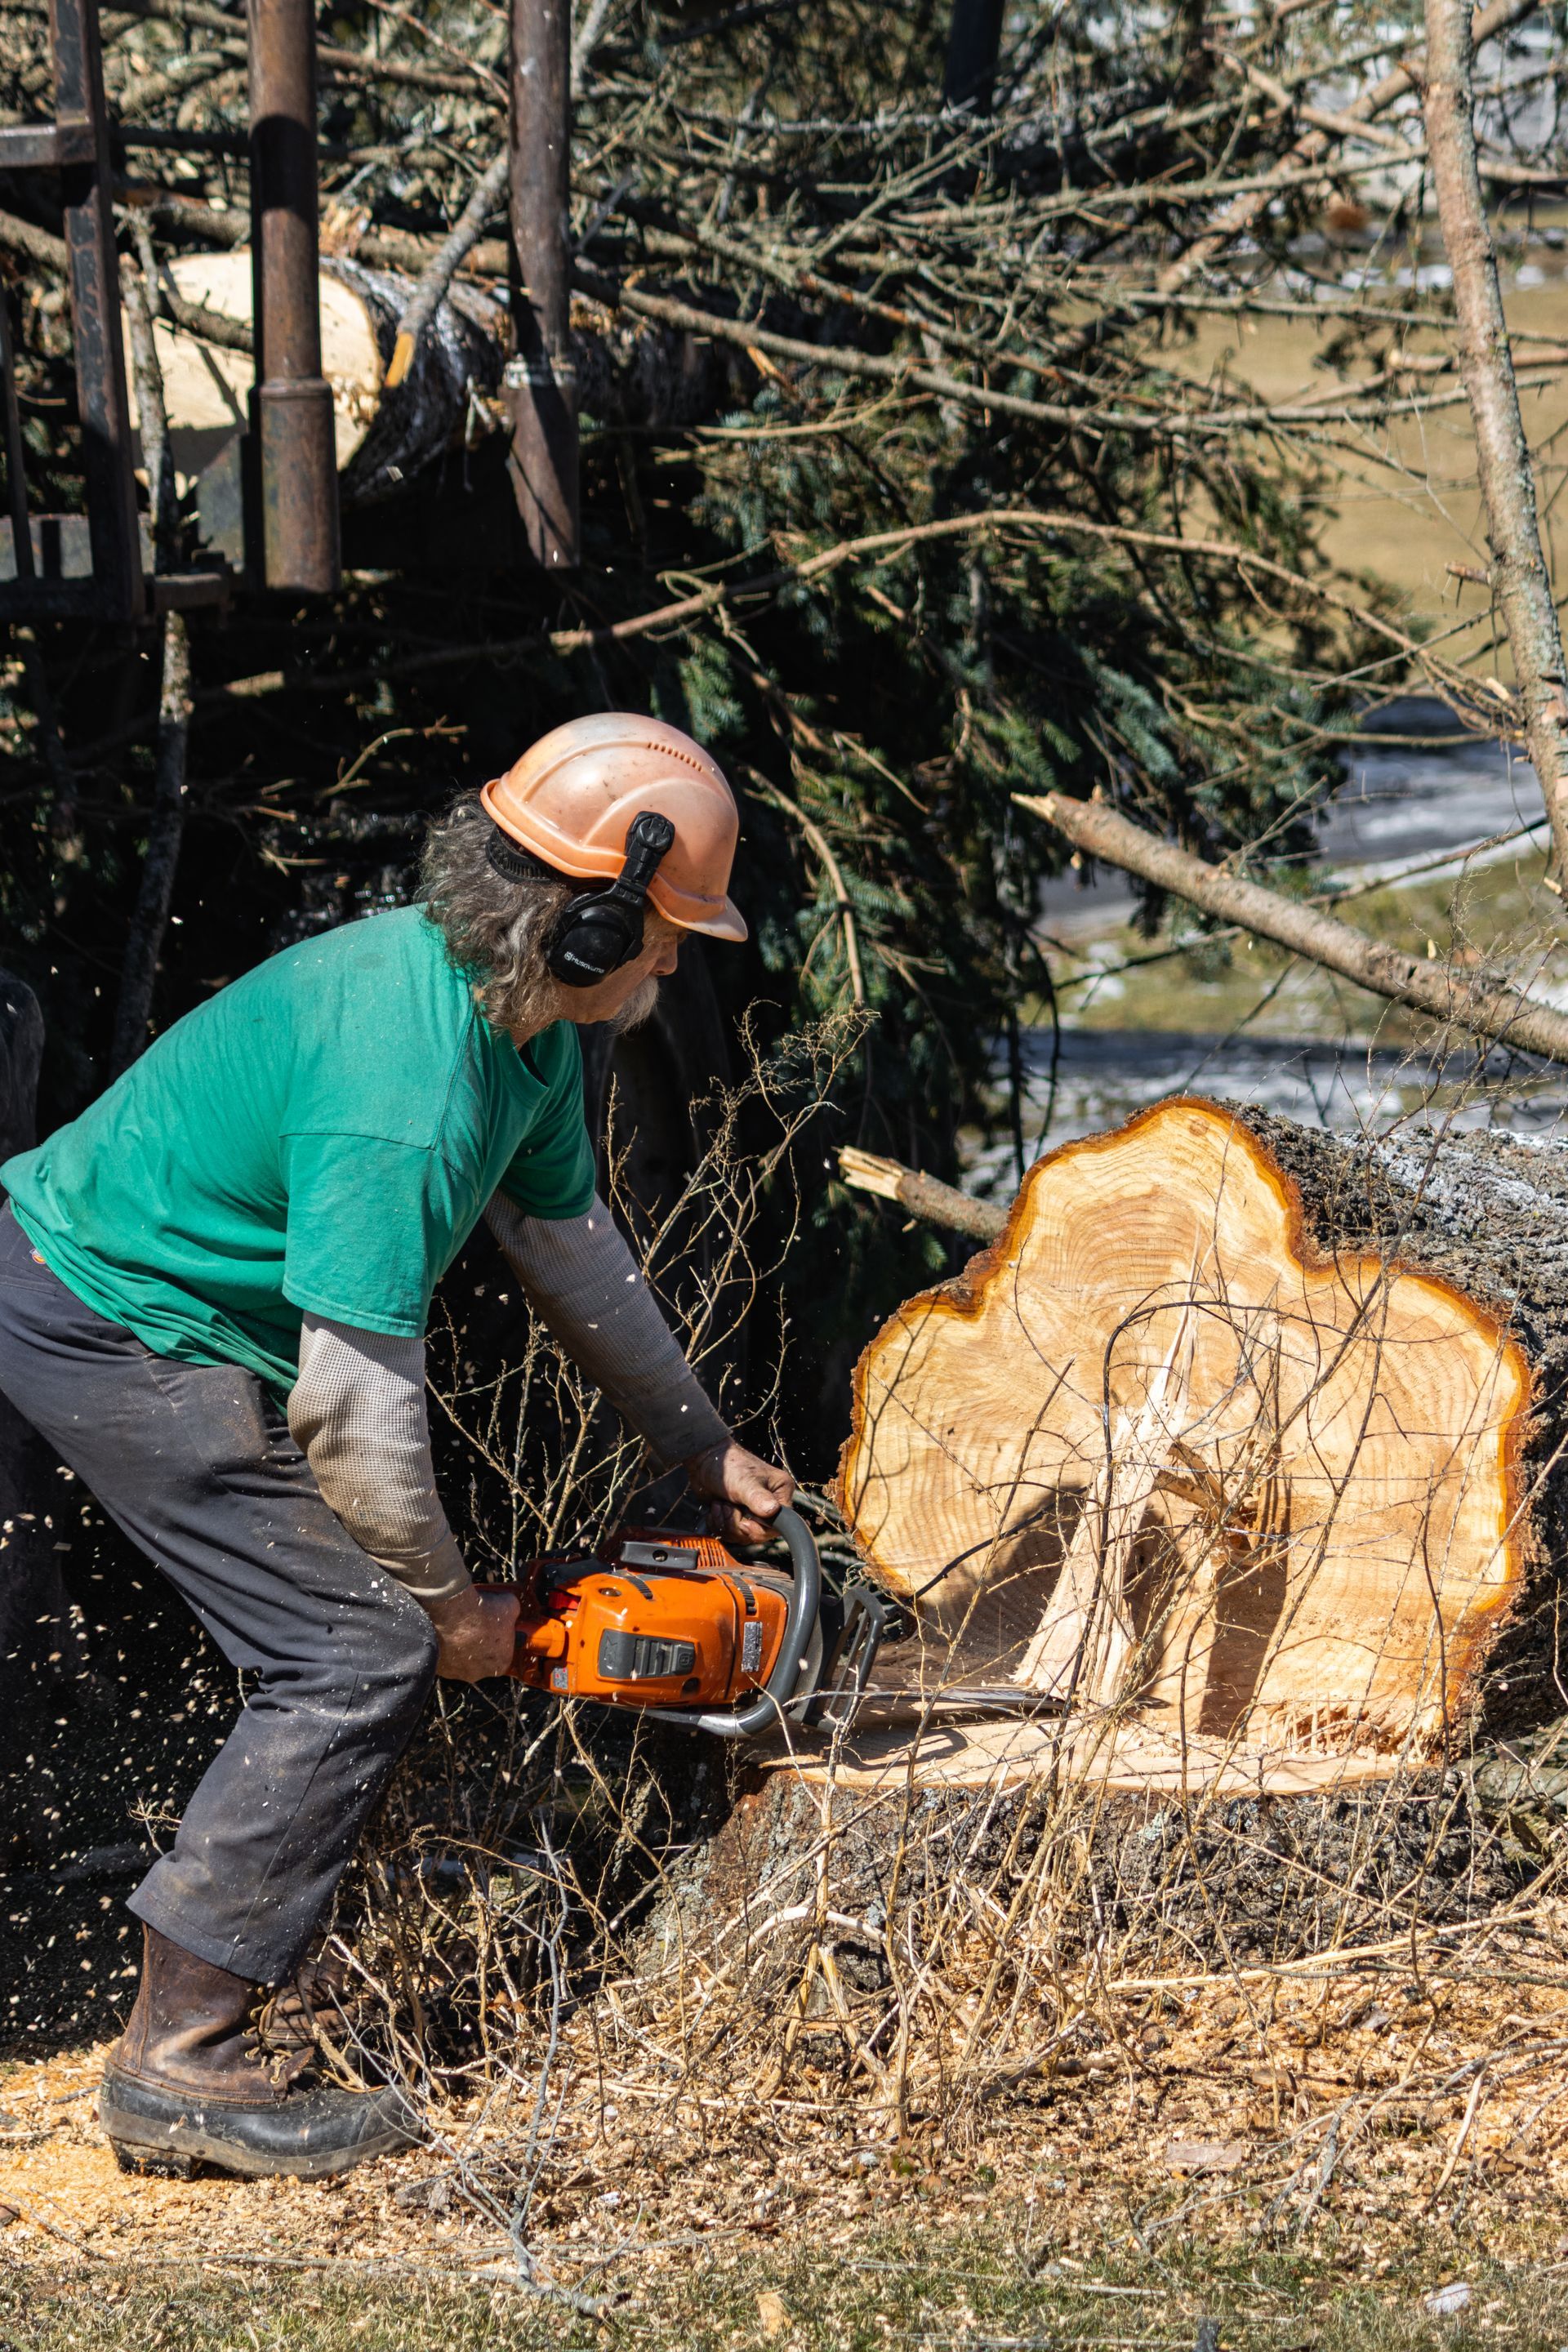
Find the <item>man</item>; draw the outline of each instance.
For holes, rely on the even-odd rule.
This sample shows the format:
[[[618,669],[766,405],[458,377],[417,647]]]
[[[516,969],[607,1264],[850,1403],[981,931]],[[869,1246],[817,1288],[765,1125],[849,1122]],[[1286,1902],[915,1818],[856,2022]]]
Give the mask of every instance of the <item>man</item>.
[[[691,739],[655,720],[613,713],[561,727],[431,829],[417,906],[356,922],[278,955],[174,1026],[79,1118],[0,1170],[12,1203],[0,1224],[0,1386],[181,1592],[228,1659],[258,1678],[234,1731],[189,1801],[176,1839],[131,1900],[144,1927],[143,1970],[132,2016],[106,2071],[100,2114],[123,2165],[187,2171],[201,2159],[243,2173],[337,2171],[404,2137],[395,2095],[312,2085],[304,2056],[268,2058],[254,2028],[264,1989],[286,1987],[438,1674],[467,1681],[503,1673],[512,1657],[516,1602],[476,1592],[434,1487],[425,1405],[423,1335],[433,1286],[485,1215],[536,1311],[665,1464],[681,1463],[732,1540],[759,1539],[793,1483],[735,1443],[692,1374],[595,1190],[594,1150],[584,1122],[577,1025],[645,1015],[688,930],[737,941],[746,930],[727,893],[739,816],[722,772]]]

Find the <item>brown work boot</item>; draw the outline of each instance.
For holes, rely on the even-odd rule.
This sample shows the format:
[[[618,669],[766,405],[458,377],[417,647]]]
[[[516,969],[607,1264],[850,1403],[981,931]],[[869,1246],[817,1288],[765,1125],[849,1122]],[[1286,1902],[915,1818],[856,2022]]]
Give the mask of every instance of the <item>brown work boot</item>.
[[[106,2066],[100,2101],[100,2118],[122,2169],[190,2177],[202,2162],[249,2177],[280,2174],[316,2176],[337,2172],[419,2137],[414,2113],[395,2090],[354,2091],[314,2085],[304,2079],[314,2060],[310,2048],[267,2054],[258,2046],[252,2021],[265,1998],[260,1987],[192,1955],[151,1927],[145,1927],[142,1977],[126,2031]]]

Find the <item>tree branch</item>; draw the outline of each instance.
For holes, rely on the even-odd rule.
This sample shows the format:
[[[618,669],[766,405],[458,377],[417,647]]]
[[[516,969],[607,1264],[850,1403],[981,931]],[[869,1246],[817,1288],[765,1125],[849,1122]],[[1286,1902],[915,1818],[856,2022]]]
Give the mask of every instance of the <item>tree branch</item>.
[[[966,1234],[983,1242],[994,1241],[1005,1228],[1007,1211],[996,1204],[975,1200],[942,1181],[891,1160],[845,1146],[838,1153],[840,1174],[847,1185],[895,1202],[911,1216]]]
[[[1037,423],[1098,433],[1121,432],[1173,440],[1230,436],[1244,430],[1270,430],[1282,425],[1383,421],[1396,414],[1424,414],[1462,396],[1458,392],[1353,399],[1342,393],[1307,403],[1184,409],[1152,401],[1144,408],[1041,402],[924,366],[910,356],[879,354],[850,346],[814,343],[626,284],[617,287],[579,264],[574,274],[583,290],[613,310],[617,306],[685,333],[731,343],[756,359],[757,354],[920,392],[984,412],[1012,415]],[[1059,376],[1056,365],[1002,352],[993,362]],[[1441,367],[1442,361],[1405,361],[1387,372],[1390,378]]]
[[[1459,366],[1474,420],[1478,472],[1492,561],[1490,584],[1503,615],[1524,708],[1524,734],[1552,825],[1553,875],[1559,890],[1568,877],[1568,684],[1560,626],[1539,532],[1534,478],[1521,412],[1492,240],[1484,210],[1474,138],[1471,22],[1465,0],[1426,0],[1428,73],[1426,101],[1428,149],[1441,226],[1452,274],[1459,334]]]
[[[734,582],[715,582],[684,597],[620,621],[515,639],[448,646],[400,657],[400,677],[480,659],[513,656],[547,646],[555,655],[604,650],[688,622],[723,607],[752,604],[786,587],[824,578],[837,569],[894,555],[919,545],[981,535],[997,530],[1082,535],[1100,541],[1179,554],[1187,559],[1226,562],[1291,587],[1343,614],[1415,659],[1423,656],[1419,642],[1339,592],[1234,542],[1202,541],[1110,524],[1067,513],[1021,509],[989,510],[890,530],[837,543],[801,562]],[[206,690],[204,702],[252,698],[281,690],[348,691],[379,681],[384,671],[370,669],[292,675],[274,669]]]
[[[68,251],[65,240],[37,226],[0,211],[0,246],[19,253],[59,277],[67,276],[68,268]]]
[[[1230,921],[1392,1001],[1402,1003],[1438,1021],[1559,1063],[1568,1063],[1568,1018],[1504,983],[1458,974],[1443,964],[1422,961],[1384,942],[1373,940],[1335,917],[1254,883],[1232,876],[1149,834],[1108,805],[1052,794],[1014,796],[1018,804],[1043,818],[1085,853],[1110,863],[1226,921]]]
[[[385,373],[384,389],[390,392],[402,383],[413,362],[420,337],[434,318],[461,263],[479,241],[486,221],[506,188],[510,158],[505,142],[475,185],[455,226],[427,264],[398,323],[394,351]]]

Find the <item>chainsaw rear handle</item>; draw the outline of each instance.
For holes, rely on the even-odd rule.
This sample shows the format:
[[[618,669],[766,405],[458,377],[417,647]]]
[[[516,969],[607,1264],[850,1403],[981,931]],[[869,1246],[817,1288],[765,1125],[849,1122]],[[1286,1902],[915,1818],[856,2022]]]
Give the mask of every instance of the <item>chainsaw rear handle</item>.
[[[738,1738],[752,1737],[782,1720],[788,1703],[794,1697],[803,1659],[820,1612],[821,1578],[817,1549],[808,1526],[792,1507],[782,1507],[773,1519],[771,1531],[784,1538],[791,1556],[793,1590],[783,1641],[772,1673],[763,1690],[743,1707],[693,1710],[658,1708],[658,1720],[724,1738]]]

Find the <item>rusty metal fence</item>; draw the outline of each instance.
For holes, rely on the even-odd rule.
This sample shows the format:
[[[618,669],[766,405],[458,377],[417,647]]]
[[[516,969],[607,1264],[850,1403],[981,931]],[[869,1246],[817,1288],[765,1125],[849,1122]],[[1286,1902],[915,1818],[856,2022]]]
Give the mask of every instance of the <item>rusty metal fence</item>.
[[[113,169],[119,149],[143,136],[110,121],[103,82],[98,0],[49,0],[53,119],[0,130],[0,172],[47,170],[59,174],[81,446],[82,511],[31,512],[11,321],[0,289],[0,417],[6,493],[0,522],[0,621],[79,619],[131,625],[156,613],[223,600],[236,586],[331,593],[342,574],[331,386],[322,373],[319,287],[316,37],[312,0],[248,0],[250,190],[256,379],[250,400],[243,576],[209,553],[190,568],[158,569],[138,509],[136,446],[128,398],[113,214]],[[513,351],[502,389],[510,421],[510,471],[521,527],[520,556],[546,573],[571,572],[578,561],[577,421],[569,323],[570,15],[568,0],[512,0],[508,177],[512,251]]]

